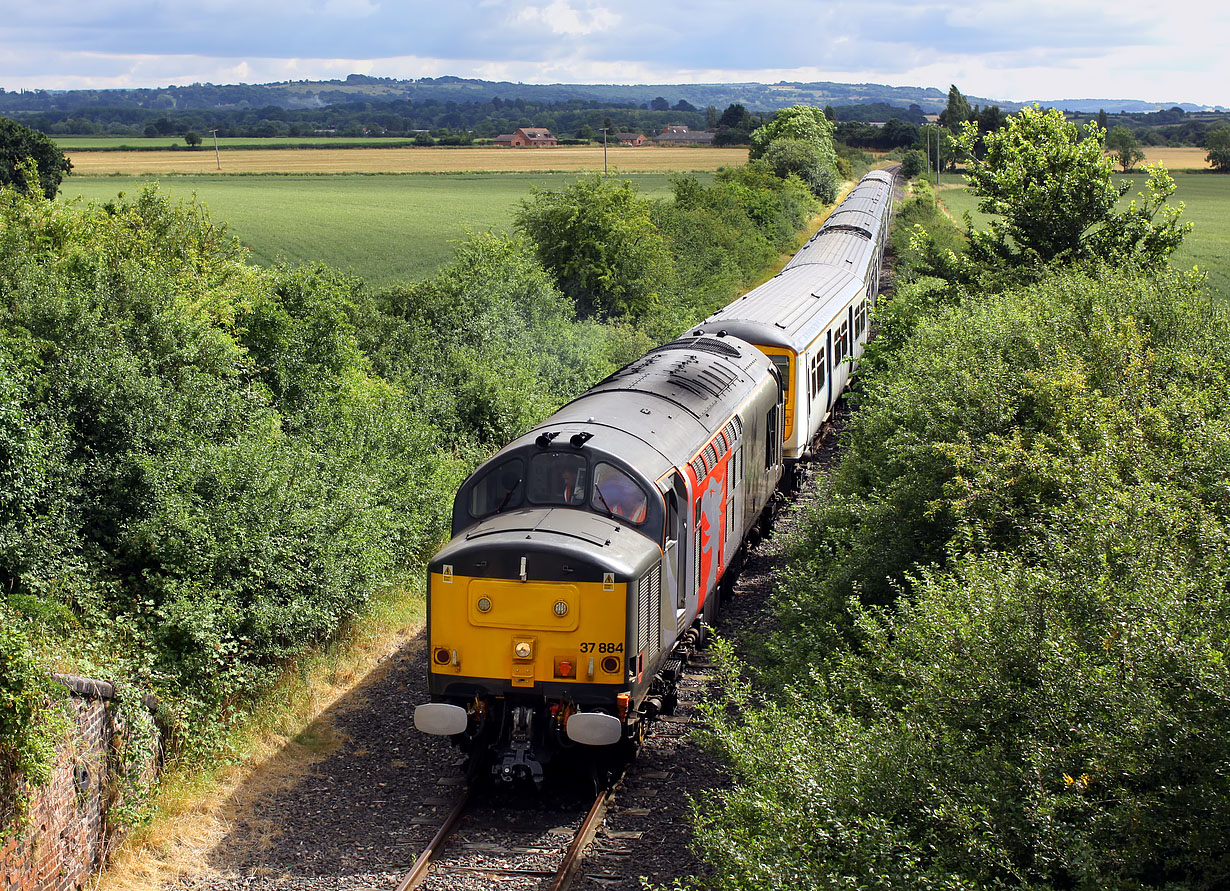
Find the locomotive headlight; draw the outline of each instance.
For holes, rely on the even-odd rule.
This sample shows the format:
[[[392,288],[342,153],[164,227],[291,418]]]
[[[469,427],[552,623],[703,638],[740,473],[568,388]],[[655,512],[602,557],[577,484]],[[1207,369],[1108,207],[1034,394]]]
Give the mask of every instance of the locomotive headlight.
[[[530,658],[532,654],[532,644],[528,641],[517,641],[514,647],[514,653],[517,658],[526,659]]]
[[[479,611],[485,613],[490,611],[492,605],[490,599],[486,597],[482,597],[477,602],[476,606]]]
[[[554,612],[558,617],[562,617],[566,616],[569,610],[568,604],[565,601],[561,600],[554,603]]]

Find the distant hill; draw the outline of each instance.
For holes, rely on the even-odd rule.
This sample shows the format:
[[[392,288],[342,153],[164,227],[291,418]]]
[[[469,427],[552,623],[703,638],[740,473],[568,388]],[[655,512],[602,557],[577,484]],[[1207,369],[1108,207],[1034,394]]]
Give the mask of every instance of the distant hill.
[[[754,112],[768,112],[796,104],[827,106],[882,104],[905,108],[914,103],[929,113],[945,108],[947,93],[938,89],[864,84],[782,82],[778,83],[613,85],[609,84],[529,84],[446,77],[409,80],[353,75],[343,80],[227,85],[199,84],[140,89],[5,92],[0,88],[0,113],[20,111],[67,111],[88,107],[133,108],[168,111],[274,107],[291,109],[312,108],[361,101],[488,101],[494,98],[543,102],[582,100],[621,104],[647,105],[657,98],[665,98],[671,106],[682,100],[700,109],[711,105],[721,109],[738,102]],[[993,100],[969,96],[972,104],[994,104]],[[1006,110],[1020,108],[1018,103],[1000,103]]]
[[[202,84],[135,89],[91,90],[24,90],[10,93],[0,86],[0,114],[22,112],[69,112],[84,108],[135,109],[170,112],[271,108],[309,109],[361,102],[487,102],[496,98],[507,101],[546,102],[582,101],[646,107],[663,97],[672,108],[681,102],[699,109],[714,105],[719,111],[736,102],[755,112],[770,112],[795,104],[846,106],[880,106],[906,109],[916,105],[921,112],[939,112],[946,106],[947,91],[932,87],[899,87],[870,83],[800,82],[712,84],[531,84],[477,80],[451,76],[405,80],[353,74],[343,80],[224,85]],[[1084,112],[1133,113],[1150,112],[1177,106],[1188,112],[1213,109],[1189,103],[1151,103],[1138,100],[1064,99],[1040,100],[1043,105]],[[996,105],[1011,113],[1027,104],[967,95],[971,105]]]

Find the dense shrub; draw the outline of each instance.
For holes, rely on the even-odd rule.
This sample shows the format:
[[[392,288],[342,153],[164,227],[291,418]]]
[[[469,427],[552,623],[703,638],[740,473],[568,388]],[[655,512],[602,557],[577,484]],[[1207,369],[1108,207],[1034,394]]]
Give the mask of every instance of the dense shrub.
[[[729,887],[860,888],[1208,888],[1230,881],[1223,841],[1230,829],[1230,687],[1226,542],[1230,540],[1230,504],[1223,473],[1230,442],[1230,368],[1221,349],[1230,327],[1188,279],[1056,273],[1040,286],[946,307],[921,320],[866,391],[847,435],[848,454],[804,523],[778,610],[780,659],[769,673],[772,704],[761,709],[733,674],[725,680],[729,698],[713,710],[717,743],[733,764],[740,785],[721,805],[707,798],[697,810],[701,844]]]
[[[455,260],[428,281],[389,289],[376,297],[382,317],[378,327],[371,328],[369,349],[379,374],[430,401],[429,410],[452,442],[473,439],[486,448],[498,448],[550,412],[559,401],[570,397],[638,355],[649,342],[630,329],[577,319],[573,303],[558,291],[551,276],[535,259],[533,247],[526,240],[481,234],[459,246]]]
[[[789,250],[816,205],[806,186],[797,176],[780,177],[764,162],[720,170],[707,188],[693,176],[676,177],[674,201],[655,202],[637,196],[632,183],[592,176],[563,189],[536,191],[518,214],[518,228],[583,318],[615,318],[648,334],[651,343],[671,338],[738,294],[778,253]]]
[[[25,790],[46,782],[50,775],[58,727],[51,706],[56,698],[62,698],[65,690],[52,682],[42,661],[32,652],[24,619],[0,602],[0,840],[5,839],[5,832],[13,821],[24,816],[26,799]]]
[[[903,154],[900,174],[907,179],[913,179],[926,170],[928,166],[926,157],[922,151],[917,149],[910,149]]]
[[[827,164],[822,152],[813,143],[799,139],[779,138],[769,143],[762,154],[761,161],[783,179],[792,175],[797,176],[822,203],[828,204],[835,200],[837,189],[837,173],[831,165]]]
[[[400,302],[397,293],[374,298],[358,280],[323,268],[261,270],[247,264],[246,252],[195,205],[173,205],[152,189],[102,207],[65,206],[10,191],[0,193],[0,578],[7,609],[22,617],[14,640],[116,679],[152,687],[177,718],[182,744],[206,744],[291,657],[331,639],[378,588],[403,580],[445,531],[457,481],[490,443],[509,437],[612,368],[637,343],[634,334],[580,323],[527,248],[517,243],[481,237],[462,247],[456,264]]]
[[[542,264],[553,273],[562,291],[573,300],[583,317],[642,319],[662,303],[674,283],[666,240],[651,220],[651,202],[637,197],[634,183],[594,174],[560,190],[533,190],[516,215],[516,228],[531,241]]]

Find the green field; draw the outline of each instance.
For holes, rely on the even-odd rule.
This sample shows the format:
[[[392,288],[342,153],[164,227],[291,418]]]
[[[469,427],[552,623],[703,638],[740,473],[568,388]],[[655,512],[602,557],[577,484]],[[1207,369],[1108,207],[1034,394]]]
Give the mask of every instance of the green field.
[[[1177,268],[1190,268],[1194,265],[1207,272],[1210,291],[1220,299],[1230,302],[1230,176],[1195,173],[1173,173],[1177,189],[1172,199],[1185,203],[1183,219],[1195,225],[1172,259]],[[941,191],[940,199],[955,218],[960,220],[963,213],[970,212],[977,227],[985,226],[987,217],[976,210],[976,199],[965,188]],[[1144,187],[1145,174],[1133,174],[1128,176],[1116,175],[1116,181],[1130,180],[1134,185],[1125,197],[1125,203]]]
[[[231,232],[253,251],[254,261],[267,265],[280,259],[295,263],[318,262],[354,272],[376,287],[426,277],[451,257],[455,244],[466,237],[466,231],[509,230],[518,203],[529,195],[531,187],[558,188],[576,179],[574,174],[443,174],[435,175],[235,176],[174,176],[161,183],[162,190],[173,197],[187,199],[195,193],[215,221],[228,223]],[[148,179],[143,177],[69,177],[62,182],[62,199],[78,197],[97,202],[114,199],[119,191],[134,195]],[[672,193],[667,174],[629,174],[644,196],[667,197]],[[712,174],[698,174],[706,182]]]
[[[309,137],[271,137],[265,138],[245,137],[219,138],[217,142],[220,149],[280,149],[300,147],[348,148],[359,147],[402,147],[414,145],[411,138],[352,137]],[[164,150],[171,148],[188,149],[182,136],[149,137],[137,136],[66,136],[51,138],[62,151]],[[198,151],[213,150],[215,140],[206,132],[201,134],[204,141]]]

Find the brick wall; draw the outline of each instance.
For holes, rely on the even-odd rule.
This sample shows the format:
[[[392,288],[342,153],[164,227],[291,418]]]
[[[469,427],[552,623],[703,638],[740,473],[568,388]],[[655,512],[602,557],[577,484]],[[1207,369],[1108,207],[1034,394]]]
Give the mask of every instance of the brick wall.
[[[115,719],[111,684],[67,676],[58,678],[72,691],[65,707],[69,717],[69,730],[58,748],[58,760],[49,784],[31,795],[26,825],[0,846],[0,891],[66,891],[86,886],[104,859],[110,832],[106,815],[116,796],[117,744],[122,742],[126,729]],[[158,752],[144,752],[144,779],[152,779]]]

